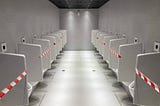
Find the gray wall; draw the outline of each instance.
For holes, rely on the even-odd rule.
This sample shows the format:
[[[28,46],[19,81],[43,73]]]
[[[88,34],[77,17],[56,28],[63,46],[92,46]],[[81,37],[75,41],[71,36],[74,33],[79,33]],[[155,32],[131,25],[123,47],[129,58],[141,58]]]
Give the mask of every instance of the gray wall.
[[[98,25],[98,10],[80,10],[80,14],[78,17],[77,10],[71,10],[63,9],[61,10],[60,11],[60,28],[63,29],[67,29],[68,31],[68,43],[66,47],[66,50],[90,50],[92,47],[90,42],[91,36],[91,30],[93,29],[97,29]]]
[[[109,2],[99,9],[99,29],[103,31],[110,31],[118,33],[126,33],[130,40],[130,42],[133,38],[135,36],[139,37],[142,43],[143,42],[144,43],[144,47],[146,52],[149,52],[153,50],[153,45],[154,41],[160,41],[160,0],[110,0]]]
[[[8,46],[8,52],[15,52],[16,47],[16,43],[19,41],[20,37],[24,35],[26,38],[27,42],[31,42],[31,41],[33,34],[38,34],[39,36],[48,32],[55,31],[59,29],[59,9],[52,4],[47,0],[0,0],[0,42],[6,42]]]

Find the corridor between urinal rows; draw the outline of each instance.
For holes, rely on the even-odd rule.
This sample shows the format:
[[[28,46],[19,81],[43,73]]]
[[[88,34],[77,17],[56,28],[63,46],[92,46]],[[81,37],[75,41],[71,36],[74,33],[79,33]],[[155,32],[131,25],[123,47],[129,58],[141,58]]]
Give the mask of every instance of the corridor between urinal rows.
[[[113,74],[112,71],[107,69],[107,64],[103,62],[100,56],[93,51],[65,51],[63,54],[62,52],[60,57],[59,55],[59,58],[56,63],[52,64],[52,69],[48,70],[44,77],[44,81],[37,85],[39,86],[35,89],[35,90],[30,99],[30,106],[130,106],[132,105],[128,98],[127,94],[125,92],[115,79]]]

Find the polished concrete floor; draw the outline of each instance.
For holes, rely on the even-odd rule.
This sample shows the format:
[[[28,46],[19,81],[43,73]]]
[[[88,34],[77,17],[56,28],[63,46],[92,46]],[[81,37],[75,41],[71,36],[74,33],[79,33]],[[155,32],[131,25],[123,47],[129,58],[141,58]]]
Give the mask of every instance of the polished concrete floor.
[[[101,56],[97,53],[93,51],[64,51],[59,57],[58,55],[57,61],[52,64],[52,69],[48,70],[45,74],[44,77],[44,81],[39,83],[37,87],[33,93],[30,99],[30,105],[28,106],[133,106],[132,103],[131,99],[124,90],[122,86],[116,80],[115,76],[113,72],[107,68],[107,64],[103,61]]]

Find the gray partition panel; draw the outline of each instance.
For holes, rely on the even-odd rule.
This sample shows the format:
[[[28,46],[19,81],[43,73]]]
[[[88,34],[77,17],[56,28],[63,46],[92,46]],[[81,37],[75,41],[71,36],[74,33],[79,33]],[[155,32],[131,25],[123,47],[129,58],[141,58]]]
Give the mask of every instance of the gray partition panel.
[[[95,46],[97,49],[98,50],[99,37],[101,33],[102,32],[97,32],[96,36],[95,45]]]
[[[103,41],[103,37],[104,37],[102,33],[100,35],[99,33],[99,38],[97,42],[97,49],[101,55],[101,48]]]
[[[160,84],[160,53],[145,53],[147,54],[142,54],[138,55],[136,68],[152,81],[159,86]],[[149,85],[142,79],[136,75],[135,85],[134,92],[134,104],[146,105],[153,106],[160,106],[160,94],[154,89]]]
[[[96,34],[98,31],[99,30],[92,30],[91,33],[91,41],[94,45],[95,44]]]
[[[26,57],[26,63],[28,64],[26,64],[28,71],[28,81],[31,82],[39,82],[43,80],[43,74],[42,63],[42,59],[40,58],[41,52],[42,54],[41,46],[36,44],[29,44],[25,43],[23,44],[18,44],[18,50],[20,54],[24,54]]]
[[[54,34],[55,39],[56,38],[58,49],[58,55],[60,53],[62,46],[62,42],[60,38],[59,36],[58,38],[58,34]]]
[[[56,51],[55,52],[57,57],[59,48],[58,44],[59,46],[58,42],[57,37],[51,35],[47,35],[53,38],[55,43],[54,47],[55,46],[54,48],[56,48]]]
[[[35,38],[37,39],[33,39],[33,44],[36,44],[41,45],[42,49],[42,53],[45,53],[49,48],[50,50],[50,41],[45,39],[39,39]],[[44,72],[51,68],[51,63],[50,65],[51,57],[51,53],[50,52],[42,58],[43,68],[43,70]]]
[[[63,44],[64,46],[67,42],[67,30],[60,30],[60,32],[61,32],[64,39],[64,44]]]
[[[105,40],[106,45],[105,46],[104,56],[104,60],[106,60],[109,64],[110,59],[109,61],[110,54],[109,47],[110,40],[115,39],[118,37],[116,36],[108,36]]]
[[[66,36],[64,31],[61,30],[57,33],[61,33],[59,34],[62,40],[62,49],[64,47],[66,40]]]
[[[120,45],[119,50],[119,54],[120,52],[121,57],[118,61],[118,80],[121,82],[127,82],[132,83],[130,82],[134,81],[135,77],[134,70],[135,70],[136,60],[137,55],[142,53],[142,44],[140,43],[138,44],[128,44]]]
[[[54,37],[50,36],[44,36],[41,38],[45,39],[50,40],[51,53],[51,57],[52,61],[51,61],[52,63],[55,59],[56,61],[56,57],[57,53],[56,55],[57,50],[56,46],[57,48],[56,43],[56,39]]]
[[[58,32],[55,34],[53,35],[59,39],[57,39],[58,41],[59,47],[59,51],[63,50],[62,49],[63,41],[61,38],[60,32],[59,34]]]
[[[63,33],[58,33],[57,35],[59,38],[61,43],[60,47],[61,45],[60,50],[61,52],[63,47],[63,42],[64,40],[62,34]]]
[[[101,48],[102,56],[104,60],[105,56],[104,58],[105,55],[105,52],[107,48],[105,40],[106,42],[106,38],[111,37],[109,36],[104,36],[103,40],[103,44]]]
[[[20,75],[26,68],[25,58],[24,55],[14,54],[4,53],[6,54],[0,54],[0,74],[0,91],[4,89],[6,87]],[[15,106],[24,105],[28,104],[28,99],[27,84],[27,80],[25,76],[14,88],[3,97],[0,101],[0,106]]]
[[[123,44],[127,44],[127,39],[126,38],[122,38],[120,39],[116,39],[110,40],[109,48],[111,48],[114,52],[119,53],[119,46]],[[109,61],[110,59],[109,63],[109,67],[114,71],[117,73],[118,65],[118,58],[114,55],[110,53],[110,57]]]
[[[58,38],[56,34],[50,34],[47,36],[53,36],[55,38],[56,42],[57,50],[56,54],[58,55],[60,51],[61,45],[61,41],[59,37]]]
[[[101,39],[99,47],[100,53],[104,58],[103,50],[104,51],[105,44],[105,40],[104,40],[107,35],[108,34],[101,34]]]

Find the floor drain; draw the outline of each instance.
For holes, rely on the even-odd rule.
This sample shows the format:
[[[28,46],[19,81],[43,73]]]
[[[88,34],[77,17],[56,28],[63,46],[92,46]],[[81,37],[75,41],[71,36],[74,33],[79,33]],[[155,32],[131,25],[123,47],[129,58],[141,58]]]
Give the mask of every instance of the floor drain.
[[[92,70],[94,72],[97,70]]]

